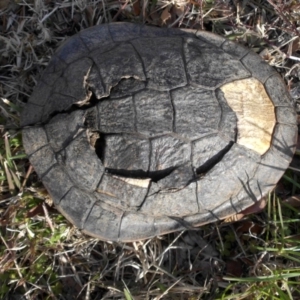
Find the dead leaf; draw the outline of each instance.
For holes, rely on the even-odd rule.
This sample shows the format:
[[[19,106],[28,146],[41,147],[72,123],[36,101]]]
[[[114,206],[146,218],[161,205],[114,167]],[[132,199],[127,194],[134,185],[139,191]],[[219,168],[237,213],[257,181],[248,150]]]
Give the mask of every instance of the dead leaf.
[[[267,202],[265,197],[262,198],[262,199],[258,201],[253,205],[247,208],[241,212],[242,214],[247,215],[254,213],[257,213],[262,211],[266,206]]]
[[[291,54],[293,54],[298,51],[300,50],[300,39],[298,36],[296,39],[291,42],[292,43],[291,50]]]
[[[183,6],[180,6],[174,5],[173,8],[172,8],[176,15],[179,17],[183,15],[185,11],[185,6],[181,5]]]
[[[71,276],[67,276],[63,278],[62,279],[63,287],[63,291],[64,293],[67,297],[67,299],[77,299],[81,300],[85,299],[84,295],[82,293],[81,295],[82,288],[78,282],[72,277]]]
[[[0,10],[4,10],[5,9],[9,6],[10,0],[0,0]]]
[[[140,0],[138,0],[134,2],[133,5],[133,12],[135,16],[139,16],[141,12],[141,9]]]
[[[43,204],[40,204],[36,206],[31,209],[27,212],[27,216],[25,217],[30,218],[31,218],[37,215],[44,215],[44,211],[42,205]]]
[[[226,263],[226,273],[227,277],[228,275],[236,277],[241,277],[243,273],[243,268],[242,263],[241,261],[227,260]]]
[[[165,22],[171,18],[171,14],[169,13],[169,9],[167,6],[163,11],[161,15],[161,19],[163,23],[167,23]]]
[[[300,195],[296,195],[292,196],[287,198],[288,199],[283,200],[283,202],[288,204],[295,208],[296,208],[300,207]]]
[[[146,18],[149,23],[153,25],[157,25],[161,23],[161,20],[159,15],[157,11],[157,9],[155,9],[155,6],[153,6],[149,9],[151,9],[148,16],[147,14],[146,17]]]
[[[264,231],[264,227],[254,222],[249,220],[246,220],[236,224],[236,231],[239,235],[242,234],[249,233],[253,234],[257,236],[261,235]]]
[[[93,14],[94,16],[93,8],[91,6],[87,6],[85,10],[85,14],[89,24],[89,26],[93,26]]]
[[[256,203],[249,207],[237,214],[233,215],[229,217],[224,220],[225,223],[235,222],[240,220],[245,216],[250,214],[257,213],[261,212],[265,207],[267,203],[266,199],[264,198],[262,198],[262,199],[256,202]]]
[[[41,203],[36,206],[32,208],[28,211],[26,216],[27,218],[31,218],[37,215],[44,216],[45,216],[45,211],[43,207],[43,203]],[[55,211],[53,207],[47,203],[47,201],[46,200],[44,205],[45,205],[47,209],[48,210],[52,212],[53,211]]]

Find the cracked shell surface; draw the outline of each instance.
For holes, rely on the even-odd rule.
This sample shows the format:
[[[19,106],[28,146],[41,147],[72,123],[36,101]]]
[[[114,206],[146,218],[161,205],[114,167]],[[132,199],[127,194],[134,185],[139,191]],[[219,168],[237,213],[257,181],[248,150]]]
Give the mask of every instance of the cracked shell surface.
[[[294,153],[297,135],[296,116],[285,85],[276,71],[250,50],[211,33],[189,30],[159,28],[127,23],[115,23],[96,26],[85,30],[67,40],[55,53],[22,113],[23,140],[25,149],[33,166],[50,194],[57,208],[68,220],[88,234],[104,240],[131,241],[147,238],[215,221],[236,213],[250,206],[268,193],[276,184],[288,166]]]

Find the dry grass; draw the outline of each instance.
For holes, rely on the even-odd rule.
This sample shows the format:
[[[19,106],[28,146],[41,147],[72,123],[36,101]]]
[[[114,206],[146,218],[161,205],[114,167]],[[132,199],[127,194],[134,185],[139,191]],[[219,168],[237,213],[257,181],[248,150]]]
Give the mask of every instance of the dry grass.
[[[300,1],[233,1],[209,0],[155,1],[139,0],[135,1],[99,0],[55,1],[0,0],[0,129],[2,138],[0,142],[0,226],[0,299],[260,299],[300,299],[299,282],[300,271],[299,242],[299,187],[297,171],[288,170],[287,179],[278,185],[277,192],[286,201],[280,202],[273,193],[268,200],[268,209],[262,213],[245,218],[239,222],[206,225],[200,229],[171,234],[136,243],[116,243],[102,242],[84,235],[66,221],[53,207],[47,193],[26,159],[22,147],[19,125],[20,111],[27,100],[54,51],[66,38],[85,28],[106,22],[125,21],[155,25],[188,28],[197,28],[214,32],[252,48],[281,73],[285,80],[295,101],[300,98],[300,57]],[[294,169],[299,169],[299,160],[297,155],[293,163]]]

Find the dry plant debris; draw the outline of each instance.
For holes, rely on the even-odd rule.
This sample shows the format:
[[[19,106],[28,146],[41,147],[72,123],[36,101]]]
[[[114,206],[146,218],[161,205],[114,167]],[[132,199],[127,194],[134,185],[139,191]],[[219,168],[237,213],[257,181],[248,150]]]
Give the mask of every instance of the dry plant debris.
[[[280,72],[290,89],[291,95],[297,105],[300,97],[300,34],[300,1],[229,1],[213,0],[167,1],[128,0],[84,1],[50,1],[0,0],[0,7],[0,162],[0,239],[0,299],[272,299],[296,299],[300,297],[299,284],[300,271],[299,266],[299,207],[295,199],[299,199],[299,149],[290,169],[276,189],[276,194],[288,200],[280,202],[274,193],[267,200],[267,210],[255,215],[246,216],[241,221],[216,224],[139,242],[122,244],[103,242],[86,237],[57,213],[35,173],[24,155],[19,125],[19,114],[53,53],[66,38],[85,28],[101,23],[122,21],[146,23],[151,25],[201,29],[214,32],[253,49]]]

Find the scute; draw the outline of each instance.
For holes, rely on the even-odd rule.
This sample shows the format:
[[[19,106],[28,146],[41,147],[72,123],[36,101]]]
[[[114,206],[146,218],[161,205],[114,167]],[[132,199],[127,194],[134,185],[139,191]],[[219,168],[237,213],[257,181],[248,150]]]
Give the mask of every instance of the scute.
[[[76,138],[74,138],[70,144],[66,146],[65,150],[61,154],[61,164],[65,166],[65,169],[69,176],[75,184],[75,185],[84,189],[91,190],[95,190],[104,172],[104,167],[89,143],[85,132],[81,132]]]
[[[35,167],[35,169],[38,173],[42,177],[57,163],[55,155],[51,148],[47,145],[34,152],[30,157],[31,164],[32,163]]]
[[[190,161],[191,155],[191,147],[190,143],[187,143],[183,140],[177,138],[171,135],[166,135],[164,136],[158,137],[151,140],[151,146],[150,167],[150,171],[158,171],[165,170],[169,168],[176,167],[186,163]]]
[[[294,125],[296,124],[292,121],[295,119],[296,113],[295,115],[295,110],[290,107],[286,106],[275,107],[276,113],[276,118],[278,123],[283,124],[290,125]]]
[[[283,80],[282,79],[279,75],[280,74],[274,74],[268,78],[265,84],[265,87],[267,92],[275,107],[280,106],[285,106],[291,108],[291,100],[288,93],[286,92],[286,88],[283,88],[284,84]]]
[[[115,241],[119,240],[119,233],[121,221],[122,221],[123,211],[111,205],[109,205],[100,201],[94,202],[94,204],[85,221],[83,225],[83,231],[90,235],[97,237],[102,237],[108,240],[115,240]]]
[[[149,160],[150,144],[149,140],[142,138],[138,136],[126,134],[121,135],[117,134],[112,134],[104,136],[104,150],[102,150],[103,164],[105,168],[117,170],[129,170],[127,171],[141,170],[145,172],[149,169]],[[123,155],[119,155],[119,153],[123,153]]]
[[[73,188],[74,184],[72,180],[69,177],[62,166],[58,164],[54,164],[49,170],[42,178],[43,181],[45,186],[49,192],[53,200],[55,205],[58,206],[62,198],[64,198],[67,193]],[[56,182],[60,182],[59,186]]]
[[[249,51],[245,57],[243,57],[241,61],[244,65],[251,73],[253,77],[257,79],[264,84],[267,79],[271,76],[277,72],[270,66],[266,64],[265,63],[262,58],[261,58],[254,53],[255,52]]]
[[[137,211],[144,201],[147,194],[150,183],[150,179],[134,179],[128,180],[128,178],[120,176],[116,176],[108,174],[104,174],[104,175],[98,187],[97,187],[95,195],[100,200],[110,202],[121,209],[129,211]]]
[[[260,161],[254,161],[259,158],[256,154],[236,144],[231,147],[230,151],[225,154],[221,161],[217,164],[209,171],[207,173],[205,177],[197,182],[197,188],[198,198],[201,208],[201,212],[206,210],[211,211],[216,207],[216,203],[211,199],[218,199],[219,204],[229,201],[243,189],[247,189],[247,183],[254,175]]]
[[[38,105],[29,102],[23,110],[22,113],[20,122],[22,127],[36,124],[40,123],[42,119],[44,108],[43,106]]]
[[[276,149],[276,153],[278,157],[279,156],[287,162],[288,162],[292,159],[294,152],[294,148],[297,141],[297,128],[296,124],[292,125],[289,124],[289,125],[277,123],[275,127],[273,135],[273,143],[271,146],[269,151],[274,150]]]
[[[24,128],[22,132],[24,144],[27,155],[31,155],[32,154],[44,146],[48,144],[48,140],[45,129],[41,127],[32,127],[30,128]]]
[[[105,94],[102,96],[108,96],[111,88],[118,84],[121,79],[126,78],[132,77],[141,80],[146,80],[143,68],[142,62],[138,54],[135,50],[130,44],[125,43],[120,45],[115,45],[112,49],[108,46],[105,52],[101,53],[98,49],[94,50],[90,55],[99,73],[99,78],[93,79],[94,80],[102,81],[104,85],[104,90]]]
[[[86,77],[90,70],[92,65],[92,60],[88,58],[82,58],[79,60],[75,61],[64,70],[63,75],[53,88],[53,92],[56,93],[69,96],[74,98],[76,102],[81,102],[85,101],[88,96],[86,82]],[[73,78],[73,73],[77,74],[76,78]],[[68,109],[68,106],[63,109]],[[52,109],[55,111],[55,108]]]
[[[221,89],[229,105],[236,114],[237,118],[237,143],[246,147],[263,155],[269,148],[272,140],[272,135],[276,121],[274,106],[267,94],[263,85],[259,81],[254,78],[240,80],[239,82],[228,83],[222,86]]]
[[[46,84],[50,86],[52,86],[58,81],[62,74],[64,70],[67,66],[68,64],[63,61],[59,56],[55,55],[51,58],[51,59],[46,70],[44,72],[41,78],[40,82],[44,82]],[[40,88],[36,88],[35,91],[41,91],[41,89]]]
[[[221,110],[218,101],[215,97],[214,92],[209,90],[203,89],[199,87],[194,87],[190,86],[175,90],[171,92],[171,95],[175,112],[174,131],[179,134],[190,139],[199,138],[213,132],[218,132],[219,128],[219,124],[221,117]],[[197,99],[201,99],[198,102]]]
[[[246,55],[250,50],[250,49],[245,48],[241,46],[237,47],[235,43],[229,40],[225,40],[222,44],[221,48],[227,53],[239,59],[240,59]]]
[[[109,30],[112,38],[115,42],[124,42],[129,41],[133,39],[135,39],[140,36],[140,32],[142,28],[142,26],[136,26],[135,24],[127,23],[122,27],[122,30],[120,30],[120,28],[119,24],[115,23],[113,23],[108,25]]]
[[[62,150],[79,134],[84,130],[84,111],[76,111],[70,114],[61,114],[57,115],[51,119],[51,121],[44,126],[50,145],[54,152],[58,152]]]
[[[99,127],[100,132],[105,133],[123,133],[127,132],[129,133],[135,131],[135,124],[134,120],[135,118],[134,107],[134,103],[132,97],[123,97],[125,98],[113,100],[111,99],[101,101],[97,106],[99,119]]]
[[[157,134],[162,134],[172,132],[173,128],[174,114],[170,95],[168,92],[145,89],[145,90],[139,92],[134,95],[134,100],[136,115],[136,127],[138,132],[151,136]]]
[[[193,141],[192,146],[192,163],[195,168],[198,168],[198,172],[202,173],[207,171],[213,165],[222,158],[222,153],[225,154],[230,146],[232,142],[227,141],[219,136],[218,134],[206,136],[197,140]]]
[[[127,23],[113,23],[89,28],[70,38],[55,53],[22,113],[21,119],[24,146],[31,162],[50,194],[58,210],[77,227],[92,236],[106,240],[123,241],[132,241],[216,221],[239,212],[262,198],[273,188],[288,166],[294,153],[297,135],[296,115],[285,86],[279,75],[257,55],[250,50],[222,37],[201,31],[159,28]],[[257,140],[264,142],[263,147],[257,146]]]
[[[31,96],[31,103],[33,104],[37,104],[38,106],[45,105],[47,102],[49,97],[52,92],[53,88],[49,85],[49,81],[51,80],[50,76],[47,76],[47,83],[45,83],[42,81],[39,82],[36,88]],[[61,74],[57,74],[60,75],[57,77],[60,77]]]
[[[173,89],[178,87],[185,86],[187,81],[185,71],[184,63],[182,55],[182,42],[180,38],[168,38],[168,43],[165,43],[165,38],[158,37],[154,39],[143,38],[145,39],[135,39],[132,43],[142,59],[148,83],[147,87],[163,91]]]
[[[75,35],[69,39],[58,48],[56,52],[56,57],[60,57],[58,58],[64,62],[64,63],[69,64],[85,56],[85,55],[87,48],[83,42],[80,37],[80,35]]]
[[[82,229],[96,201],[96,199],[91,194],[76,187],[72,187],[60,201],[58,208],[63,211],[67,219],[72,221],[78,228]]]
[[[181,189],[172,193],[172,197],[170,197],[168,193],[157,193],[152,195],[147,198],[140,210],[143,214],[158,216],[179,216],[192,214],[198,211],[198,205],[196,187],[196,183],[194,182],[190,184],[184,189]],[[186,201],[182,201],[183,198]],[[166,206],[165,203],[169,203]]]
[[[186,59],[186,64],[188,79],[190,83],[201,86],[206,88],[213,89],[227,82],[230,82],[234,80],[250,77],[251,73],[245,68],[243,66],[239,60],[224,52],[223,50],[212,45],[195,39],[189,38],[185,40],[184,47],[184,51]]]
[[[156,234],[155,221],[155,217],[140,213],[134,213],[128,212],[130,213],[125,213],[122,219],[119,236],[119,240],[129,241],[133,239],[134,240],[138,240],[143,239],[144,236],[155,236]]]
[[[102,47],[107,45],[111,45],[114,43],[113,42],[112,38],[110,34],[109,26],[105,25],[101,26],[95,26],[82,31],[79,34],[81,40],[87,48],[91,51],[97,48]]]

